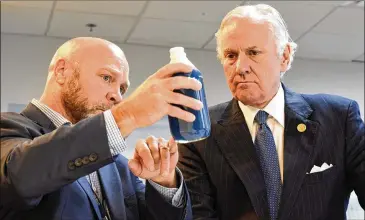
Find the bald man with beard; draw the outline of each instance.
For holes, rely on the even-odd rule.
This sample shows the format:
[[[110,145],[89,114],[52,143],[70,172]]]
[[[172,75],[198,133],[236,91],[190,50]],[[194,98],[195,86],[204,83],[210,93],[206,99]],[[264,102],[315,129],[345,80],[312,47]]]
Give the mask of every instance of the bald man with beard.
[[[83,37],[72,39],[63,44],[56,52],[50,63],[46,85],[43,93],[39,100],[33,99],[21,113],[1,113],[1,188],[0,219],[74,220],[105,219],[111,220],[140,219],[156,220],[169,219],[192,219],[190,201],[181,173],[176,167],[178,156],[177,146],[173,139],[167,140],[150,136],[136,143],[134,157],[129,160],[123,156],[126,147],[125,138],[135,129],[152,125],[167,114],[189,122],[194,121],[194,115],[174,106],[176,104],[199,110],[203,107],[201,102],[172,91],[181,88],[198,90],[202,87],[198,81],[187,77],[171,77],[175,72],[191,72],[190,67],[180,63],[166,65],[150,76],[127,99],[122,98],[129,85],[129,66],[123,51],[116,45],[104,39]],[[139,178],[147,179],[145,186]]]

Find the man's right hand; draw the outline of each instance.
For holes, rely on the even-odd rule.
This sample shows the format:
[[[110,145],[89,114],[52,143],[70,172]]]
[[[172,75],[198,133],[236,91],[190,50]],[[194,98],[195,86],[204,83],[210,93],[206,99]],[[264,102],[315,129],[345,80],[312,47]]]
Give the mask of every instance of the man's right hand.
[[[195,116],[188,112],[177,107],[170,104],[176,104],[188,107],[192,109],[199,110],[204,106],[199,100],[172,91],[176,89],[187,89],[200,90],[202,87],[201,83],[197,80],[189,77],[180,76],[172,77],[173,74],[180,72],[188,73],[193,70],[190,66],[180,63],[175,63],[173,64],[167,64],[145,80],[130,96],[117,105],[113,107],[111,111],[120,130],[124,137],[129,135],[134,129],[151,125],[159,120],[166,115],[178,118],[188,122],[191,122],[195,120]]]

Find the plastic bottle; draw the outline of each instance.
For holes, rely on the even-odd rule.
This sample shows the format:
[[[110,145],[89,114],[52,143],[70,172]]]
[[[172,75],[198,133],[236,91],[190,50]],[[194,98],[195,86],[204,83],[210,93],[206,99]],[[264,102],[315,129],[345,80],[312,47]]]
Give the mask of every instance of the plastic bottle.
[[[211,125],[204,87],[203,78],[201,73],[192,63],[187,57],[183,47],[175,47],[170,49],[170,63],[175,63],[180,62],[189,65],[193,68],[192,72],[188,73],[177,73],[173,76],[184,76],[194,78],[201,82],[202,86],[202,89],[198,91],[190,89],[181,89],[173,91],[178,92],[190,97],[200,100],[203,104],[203,108],[200,110],[196,110],[179,105],[175,105],[195,115],[195,120],[192,122],[187,122],[183,120],[173,117],[169,116],[168,119],[169,121],[170,131],[176,142],[181,143],[186,143],[198,141],[207,138],[210,134],[211,129]]]

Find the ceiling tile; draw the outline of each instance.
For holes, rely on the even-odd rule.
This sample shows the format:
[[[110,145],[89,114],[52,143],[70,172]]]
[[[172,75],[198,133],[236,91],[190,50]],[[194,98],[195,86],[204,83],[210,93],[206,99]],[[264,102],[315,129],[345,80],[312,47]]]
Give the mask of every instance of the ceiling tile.
[[[243,1],[151,1],[148,6],[143,16],[147,18],[158,18],[175,20],[186,21],[198,21],[215,22],[219,23],[228,12],[240,4]]]
[[[214,37],[204,48],[204,49],[215,50],[216,48],[216,38]]]
[[[354,58],[354,60],[360,61],[364,61],[364,54],[362,54],[362,56]]]
[[[251,5],[262,3],[267,4],[273,6],[279,3],[296,4],[299,6],[300,5],[307,5],[326,6],[330,6],[332,7],[339,6],[349,1],[325,1],[321,0],[307,1],[302,1],[304,0],[298,1],[294,0],[284,1],[276,1],[266,0],[258,1],[254,0],[252,1],[248,0],[243,2],[245,3],[243,4],[253,4]]]
[[[1,6],[8,5],[10,6],[25,7],[39,8],[46,9],[51,9],[54,1],[1,1]]]
[[[316,0],[314,1],[291,1],[293,2],[297,2],[305,4],[315,5],[319,5],[336,6],[340,6],[345,3],[349,1],[332,1],[320,0]]]
[[[356,1],[352,0],[354,1],[345,1],[342,5],[341,3],[341,7],[347,7],[349,8],[353,7],[355,8],[364,7],[364,1]]]
[[[151,19],[146,18],[141,20],[132,34],[130,38],[127,42],[134,43],[139,43],[151,45],[178,46],[178,45],[190,48],[200,48],[215,32],[219,25],[215,23],[192,22],[174,21],[169,20]]]
[[[361,1],[355,5],[358,7],[362,7],[364,10],[364,1]]]
[[[62,10],[78,12],[97,13],[107,14],[124,15],[138,15],[141,11],[146,1],[57,1],[56,10]]]
[[[318,25],[312,31],[320,33],[334,34],[343,35],[356,35],[360,37],[364,37],[364,9],[360,8],[346,7],[341,7],[337,9]]]
[[[364,41],[363,37],[353,36],[333,35],[329,34],[317,33],[309,33],[300,40],[297,53],[298,56],[306,58],[321,59],[336,60],[347,61],[351,61],[352,59],[360,54],[364,53]]]
[[[50,15],[51,11],[50,9],[38,8],[30,8],[13,6],[5,5],[1,5],[1,32],[6,33],[29,34],[36,34],[43,35],[45,31],[47,26],[47,22]]]
[[[135,18],[111,15],[90,14],[84,13],[80,13],[61,11],[55,11],[53,17],[50,29],[47,35],[51,36],[66,37],[92,36],[99,37],[119,42],[123,41],[132,27],[134,23]],[[88,27],[86,27],[86,23],[93,23],[97,25],[91,33]]]
[[[294,41],[302,34],[309,30],[321,19],[334,8],[338,4],[335,2],[329,2],[303,1],[253,1],[254,4],[258,3],[262,3],[267,4],[275,8],[282,16],[287,26],[289,31],[293,36],[291,36]]]

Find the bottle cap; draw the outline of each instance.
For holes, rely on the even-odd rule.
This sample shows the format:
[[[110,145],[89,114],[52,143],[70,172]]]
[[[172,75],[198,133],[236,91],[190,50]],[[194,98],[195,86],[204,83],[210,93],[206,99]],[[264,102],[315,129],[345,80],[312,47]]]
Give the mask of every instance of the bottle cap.
[[[174,47],[170,49],[170,58],[171,62],[181,62],[186,60],[187,59],[186,54],[183,47]]]
[[[174,47],[170,49],[170,54],[173,53],[186,53],[184,51],[184,47]]]
[[[192,62],[188,59],[183,47],[174,47],[170,49],[170,63],[183,63],[188,65],[195,69],[197,69]]]

